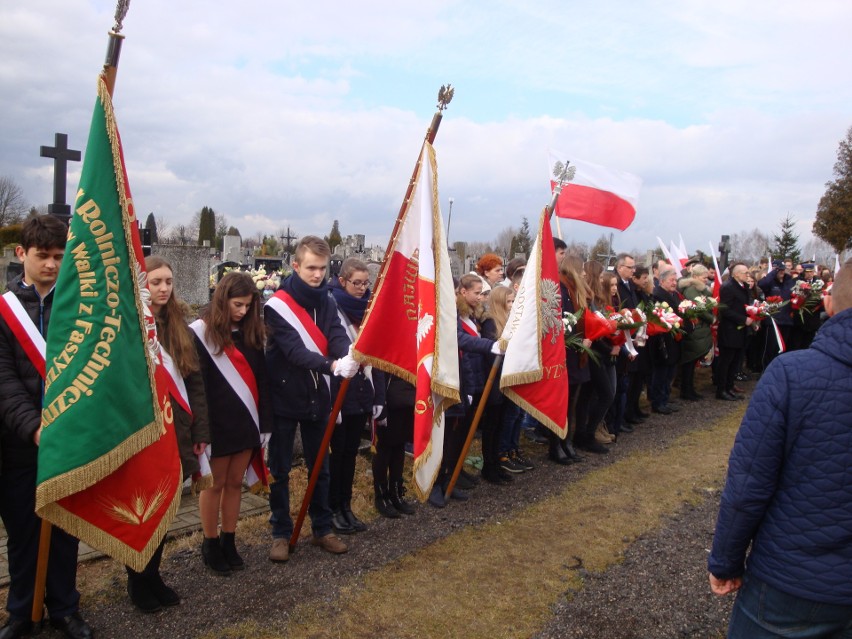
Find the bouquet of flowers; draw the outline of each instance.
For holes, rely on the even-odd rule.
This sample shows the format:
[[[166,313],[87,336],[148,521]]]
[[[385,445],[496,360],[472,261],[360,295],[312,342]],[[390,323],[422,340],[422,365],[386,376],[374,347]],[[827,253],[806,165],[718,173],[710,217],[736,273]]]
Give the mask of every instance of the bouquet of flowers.
[[[822,301],[823,290],[825,286],[824,282],[819,279],[815,279],[810,282],[801,280],[797,281],[791,293],[791,306],[794,310],[798,310],[801,317],[806,309],[810,313],[816,312]]]
[[[632,317],[634,321],[638,326],[635,335],[634,340],[637,347],[643,347],[647,343],[648,333],[648,322],[647,317],[643,309],[639,307],[632,310]]]
[[[585,334],[587,339],[594,341],[599,339],[613,336],[618,331],[618,326],[617,321],[606,316],[600,311],[596,311],[587,313],[585,319]]]
[[[697,323],[701,312],[697,304],[693,300],[685,299],[678,304],[678,312],[683,318],[693,322],[693,323]]]
[[[647,316],[647,332],[648,336],[660,334],[670,333],[676,336],[682,334],[681,324],[682,319],[671,307],[667,302],[656,302],[648,309]]]
[[[566,347],[579,353],[587,355],[595,361],[599,360],[597,354],[584,344],[584,340],[589,338],[574,332],[574,328],[576,327],[585,312],[571,313],[564,310],[562,319],[564,330],[564,339]]]
[[[280,284],[282,277],[286,276],[285,272],[279,270],[268,273],[263,266],[257,269],[250,269],[245,272],[251,277],[264,299],[271,297],[278,288]],[[226,268],[224,272],[226,273],[233,270],[240,270],[232,267],[233,268]]]
[[[750,304],[745,307],[748,317],[752,318],[755,322],[759,322],[777,312],[787,303],[779,296],[770,296],[764,301],[755,300]]]

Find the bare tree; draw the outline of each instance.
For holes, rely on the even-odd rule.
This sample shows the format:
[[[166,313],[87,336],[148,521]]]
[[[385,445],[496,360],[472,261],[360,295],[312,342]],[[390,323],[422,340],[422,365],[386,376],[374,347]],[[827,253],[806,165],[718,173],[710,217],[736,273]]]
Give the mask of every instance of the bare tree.
[[[5,176],[0,176],[0,226],[5,226],[20,222],[27,212],[28,208],[24,200],[23,190],[12,178]]]
[[[734,233],[730,236],[731,248],[730,256],[731,260],[739,260],[750,264],[754,264],[758,263],[761,257],[768,255],[771,251],[772,242],[770,236],[756,227],[750,231],[743,231]]]
[[[497,252],[503,256],[508,256],[511,249],[512,241],[515,236],[518,232],[518,229],[510,226],[503,229],[498,233],[494,243]]]
[[[171,224],[166,216],[162,215],[155,216],[155,221],[157,229],[158,236],[161,238],[170,237]]]
[[[814,237],[804,244],[801,253],[802,261],[814,261],[818,264],[833,267],[835,258],[835,249],[827,242],[817,237]]]

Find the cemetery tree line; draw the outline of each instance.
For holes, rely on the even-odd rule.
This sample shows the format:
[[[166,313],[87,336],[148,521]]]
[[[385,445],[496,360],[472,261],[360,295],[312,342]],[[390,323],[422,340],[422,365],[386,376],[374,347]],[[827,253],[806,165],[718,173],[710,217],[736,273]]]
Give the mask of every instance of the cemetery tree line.
[[[841,253],[845,250],[852,248],[852,126],[847,131],[846,137],[839,143],[837,154],[837,160],[833,168],[833,172],[835,179],[826,183],[826,191],[819,203],[813,228],[813,233],[834,247],[837,253]]]

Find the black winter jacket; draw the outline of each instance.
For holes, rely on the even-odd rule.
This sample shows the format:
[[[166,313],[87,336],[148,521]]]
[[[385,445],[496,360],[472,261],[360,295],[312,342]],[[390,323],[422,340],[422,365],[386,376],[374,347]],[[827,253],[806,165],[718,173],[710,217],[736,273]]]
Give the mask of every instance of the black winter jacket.
[[[37,463],[37,447],[33,441],[33,436],[40,426],[41,416],[43,380],[4,319],[0,316],[0,416],[2,423],[0,450],[2,450],[2,468],[17,468],[33,466]],[[40,298],[34,286],[26,286],[21,275],[8,284],[8,289],[16,295],[43,336],[47,337],[47,330],[54,294],[52,289],[44,299]]]

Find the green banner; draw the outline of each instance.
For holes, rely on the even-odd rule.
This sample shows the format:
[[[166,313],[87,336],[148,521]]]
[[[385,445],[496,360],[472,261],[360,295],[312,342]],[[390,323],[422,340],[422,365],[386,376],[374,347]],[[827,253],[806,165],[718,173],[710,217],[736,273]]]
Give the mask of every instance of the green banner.
[[[45,392],[38,469],[38,504],[57,500],[93,485],[161,435],[162,419],[153,399],[155,386],[149,358],[140,289],[140,269],[132,250],[136,221],[125,180],[120,145],[109,98],[100,82],[74,213],[70,222],[68,243],[57,282],[47,341]]]

